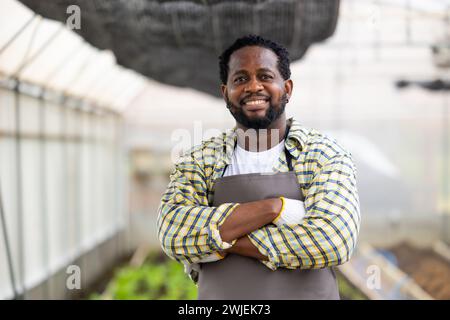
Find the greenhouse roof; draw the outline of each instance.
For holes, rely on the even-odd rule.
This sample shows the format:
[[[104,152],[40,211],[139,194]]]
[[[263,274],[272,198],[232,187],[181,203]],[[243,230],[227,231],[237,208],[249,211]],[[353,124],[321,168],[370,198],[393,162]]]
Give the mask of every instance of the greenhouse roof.
[[[45,1],[19,0],[44,17],[64,22],[68,19],[67,8],[72,5],[81,7],[82,27],[74,30],[96,48],[111,50],[115,55],[119,64],[160,82],[181,87],[190,87],[217,96],[221,95],[218,89],[218,55],[237,38],[250,33],[258,34],[283,44],[288,48],[293,61],[300,59],[312,43],[323,41],[334,33],[338,16],[339,0],[289,0],[277,1],[269,0],[235,1],[225,0],[203,1],[161,1],[139,0],[116,1],[96,0],[75,0]]]

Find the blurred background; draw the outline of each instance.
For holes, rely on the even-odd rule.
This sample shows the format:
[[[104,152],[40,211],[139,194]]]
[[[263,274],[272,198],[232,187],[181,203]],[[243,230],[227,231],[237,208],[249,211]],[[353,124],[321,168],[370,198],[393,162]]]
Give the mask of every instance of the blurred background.
[[[217,56],[239,36],[254,33],[282,43],[290,52],[294,92],[286,111],[304,125],[328,133],[351,151],[357,166],[362,222],[358,247],[351,261],[339,267],[339,284],[343,299],[450,299],[450,141],[450,0],[325,0],[241,1],[61,0],[57,1],[1,0],[0,8],[0,299],[196,299],[196,288],[183,272],[182,266],[162,254],[156,233],[157,209],[180,145],[180,133],[190,138],[182,147],[188,147],[235,124],[220,96]]]

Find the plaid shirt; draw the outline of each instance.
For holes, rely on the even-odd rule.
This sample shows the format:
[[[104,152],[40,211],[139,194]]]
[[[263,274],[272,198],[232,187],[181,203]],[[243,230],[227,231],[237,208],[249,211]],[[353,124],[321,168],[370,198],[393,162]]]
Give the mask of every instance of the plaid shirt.
[[[285,146],[292,156],[292,164],[305,199],[306,214],[301,224],[286,224],[279,227],[269,224],[249,234],[250,240],[262,254],[268,257],[269,261],[262,261],[268,268],[275,270],[280,267],[289,268],[313,269],[334,266],[348,261],[356,245],[360,224],[360,213],[356,182],[356,170],[350,153],[345,150],[334,140],[313,129],[308,129],[291,119],[291,127],[285,142]],[[212,138],[193,148],[179,159],[170,178],[170,183],[162,198],[157,220],[158,236],[164,251],[168,256],[186,264],[196,263],[213,252],[229,248],[230,244],[222,241],[218,229],[238,203],[226,203],[216,207],[211,206],[215,181],[223,175],[226,165],[230,163],[236,142],[236,133],[234,129]],[[284,151],[273,168],[275,172],[289,172]]]

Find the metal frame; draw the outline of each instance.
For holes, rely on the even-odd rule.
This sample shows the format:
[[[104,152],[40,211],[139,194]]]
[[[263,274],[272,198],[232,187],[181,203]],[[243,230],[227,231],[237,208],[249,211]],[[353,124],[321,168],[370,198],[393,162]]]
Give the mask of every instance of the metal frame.
[[[24,273],[24,259],[23,226],[23,209],[22,202],[23,204],[22,171],[22,156],[21,151],[22,145],[21,133],[21,114],[20,95],[18,89],[19,83],[17,80],[13,90],[14,92],[14,107],[15,129],[14,135],[15,145],[16,174],[17,182],[16,186],[17,198],[17,231],[18,253],[18,282],[20,286],[19,290],[21,294],[16,298],[23,299],[25,296]]]
[[[31,23],[37,16],[36,14],[32,14],[34,15],[22,25],[19,29],[0,49],[0,55],[14,42]]]
[[[6,253],[9,272],[10,276],[10,280],[13,293],[13,299],[15,300],[19,299],[20,295],[17,289],[17,288],[14,269],[13,265],[12,260],[11,250],[9,240],[7,229],[6,220],[3,205],[1,189],[1,183],[0,185],[0,215],[2,227],[3,236],[6,249]]]
[[[48,99],[44,96],[51,90],[45,86],[40,87],[40,94],[36,96],[22,91],[20,87],[23,82],[20,81],[20,74],[41,55],[64,29],[64,25],[57,29],[32,56],[28,57],[33,42],[38,31],[41,20],[39,20],[31,37],[22,62],[9,79],[14,85],[10,88],[13,92],[14,98],[14,111],[15,127],[13,132],[0,132],[0,136],[7,136],[13,138],[15,142],[17,209],[18,273],[17,279],[13,267],[13,261],[7,234],[6,221],[0,197],[1,214],[5,243],[7,250],[8,266],[10,270],[10,277],[15,299],[24,299],[28,290],[25,285],[24,254],[24,244],[23,223],[24,219],[23,204],[23,173],[22,140],[27,139],[37,139],[39,143],[41,197],[42,225],[42,234],[44,246],[43,251],[43,257],[45,272],[45,284],[44,293],[47,298],[51,297],[50,274],[50,263],[48,229],[48,214],[46,172],[47,157],[46,146],[47,140],[62,140],[63,144],[62,148],[64,165],[66,166],[64,174],[67,175],[68,142],[94,141],[94,145],[107,142],[96,136],[87,139],[79,134],[74,136],[69,134],[66,126],[69,108],[65,102],[71,97],[64,91],[59,105],[62,109],[61,117],[62,131],[62,136],[45,134],[45,121],[46,103]],[[20,100],[22,94],[31,96],[39,100],[39,117],[38,122],[39,130],[37,134],[22,134],[21,104]],[[90,113],[93,117],[97,118],[97,106],[90,106],[91,112],[82,108],[83,99],[78,99],[77,106],[73,109],[80,113],[80,123],[85,115]],[[80,213],[79,203],[76,203],[76,236],[77,246],[82,251],[80,238],[82,227],[80,220]],[[34,20],[35,15],[0,49],[0,54],[6,51],[14,41]],[[64,183],[64,190],[63,194],[66,217],[68,217],[68,184]],[[90,62],[91,54],[72,80],[71,85],[78,79]],[[64,61],[48,76],[47,81],[63,69]],[[80,201],[80,180],[77,180],[75,188],[76,201]],[[104,113],[119,117],[116,112],[109,110],[102,110]],[[70,236],[69,232],[65,232],[63,237]],[[81,162],[78,158],[77,165],[82,166]],[[68,176],[63,177],[67,183]],[[66,228],[69,227],[66,219]],[[76,148],[80,148],[79,142]],[[81,155],[81,151],[76,154]]]

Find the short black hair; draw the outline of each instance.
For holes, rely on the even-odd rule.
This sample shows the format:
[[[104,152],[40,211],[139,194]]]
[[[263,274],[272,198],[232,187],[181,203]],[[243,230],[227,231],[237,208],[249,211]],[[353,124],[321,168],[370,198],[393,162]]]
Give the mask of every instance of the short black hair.
[[[266,48],[271,50],[277,55],[278,59],[278,69],[281,75],[285,80],[289,79],[291,74],[290,69],[289,53],[286,48],[272,41],[257,35],[247,35],[238,39],[219,56],[220,77],[222,84],[226,84],[228,79],[229,65],[230,56],[236,51],[244,47],[249,46],[258,46]]]

